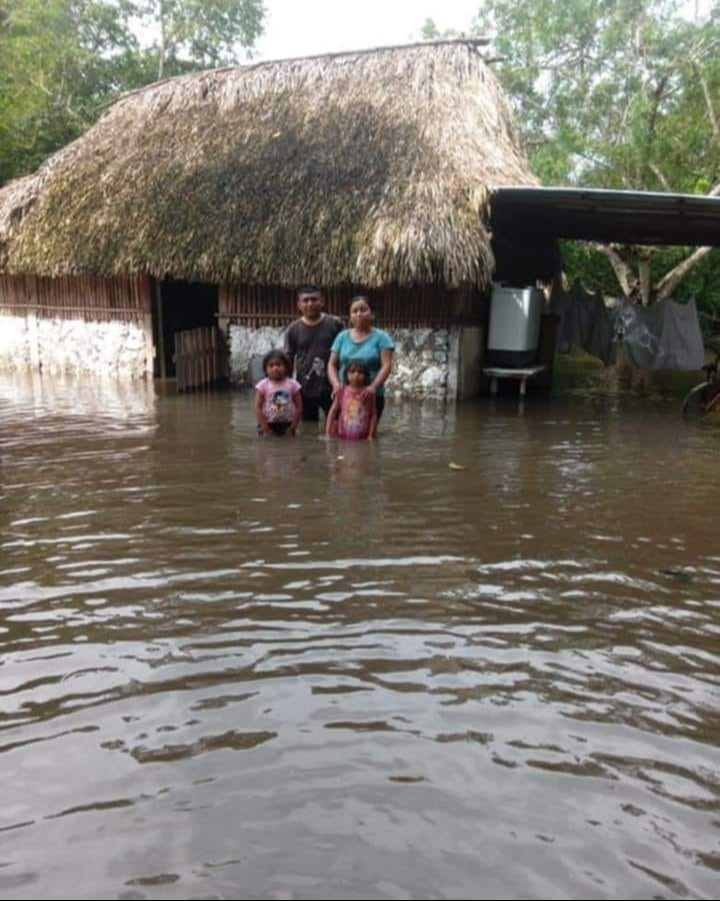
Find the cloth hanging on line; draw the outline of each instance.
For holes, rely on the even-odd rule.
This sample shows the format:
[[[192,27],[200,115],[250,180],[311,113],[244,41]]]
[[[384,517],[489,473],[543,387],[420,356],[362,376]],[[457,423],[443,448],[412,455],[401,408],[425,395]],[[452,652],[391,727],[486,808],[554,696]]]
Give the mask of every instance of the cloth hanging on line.
[[[695,298],[683,304],[668,300],[647,307],[623,302],[613,309],[608,308],[600,295],[586,291],[578,282],[567,292],[558,285],[553,288],[549,310],[560,317],[557,348],[559,353],[568,353],[572,347],[577,347],[600,359],[607,365],[615,362],[618,344],[622,340],[625,353],[630,363],[638,368],[651,369],[661,368],[691,370],[701,369],[704,361],[704,347]]]
[[[668,369],[699,370],[704,364],[704,347],[695,298],[683,304],[667,300],[647,307],[631,304],[622,304],[617,311],[617,331],[623,342],[627,358],[636,367],[650,369],[664,368]]]
[[[575,283],[567,292],[559,285],[554,286],[550,300],[550,312],[560,317],[557,341],[557,349],[559,353],[568,354],[573,347],[577,347],[600,359],[607,365],[614,363],[616,354],[614,318],[611,312],[606,307],[601,295],[586,291],[582,285]]]

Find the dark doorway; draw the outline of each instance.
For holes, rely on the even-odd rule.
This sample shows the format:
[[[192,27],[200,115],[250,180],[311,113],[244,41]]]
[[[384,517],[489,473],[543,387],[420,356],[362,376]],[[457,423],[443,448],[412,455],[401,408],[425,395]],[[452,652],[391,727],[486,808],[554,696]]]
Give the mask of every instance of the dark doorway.
[[[202,327],[217,325],[218,300],[218,286],[208,283],[177,280],[165,280],[156,284],[153,311],[153,337],[157,350],[154,375],[158,377],[174,377],[176,373],[174,357],[175,351],[175,333]]]

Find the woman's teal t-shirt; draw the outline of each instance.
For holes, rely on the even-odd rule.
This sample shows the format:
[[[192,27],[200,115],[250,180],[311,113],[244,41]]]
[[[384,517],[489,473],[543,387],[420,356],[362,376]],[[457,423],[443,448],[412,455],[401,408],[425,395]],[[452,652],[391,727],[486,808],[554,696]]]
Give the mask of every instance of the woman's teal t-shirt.
[[[338,354],[339,364],[339,377],[341,382],[345,384],[345,370],[349,362],[359,361],[367,365],[370,375],[370,383],[374,380],[381,366],[381,350],[394,350],[394,344],[389,334],[381,329],[373,327],[368,336],[362,342],[355,342],[351,337],[350,330],[344,330],[337,335],[330,350]],[[384,393],[384,385],[376,391],[379,396]]]

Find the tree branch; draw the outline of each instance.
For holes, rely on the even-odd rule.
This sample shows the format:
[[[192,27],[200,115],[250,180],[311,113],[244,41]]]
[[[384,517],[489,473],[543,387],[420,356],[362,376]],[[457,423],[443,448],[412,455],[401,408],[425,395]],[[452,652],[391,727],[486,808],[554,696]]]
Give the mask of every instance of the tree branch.
[[[720,123],[714,109],[708,84],[698,64],[694,63],[693,65],[702,88],[708,114],[716,141],[720,144]]]
[[[684,260],[664,276],[657,284],[657,302],[671,298],[678,286],[684,278],[698,262],[706,256],[714,248],[705,246],[698,248]]]
[[[591,243],[594,248],[608,257],[624,296],[627,300],[631,299],[633,292],[630,284],[631,268],[621,256],[616,249],[609,245],[597,243]]]
[[[660,169],[656,164],[652,163],[649,166],[650,169],[656,176],[664,188],[668,192],[672,192],[672,189],[664,175]]]
[[[62,98],[64,83],[61,83],[59,92],[50,90],[41,79],[31,77],[28,81],[46,95],[51,101],[56,102],[61,101],[66,112],[80,124],[84,126],[88,125],[87,119],[74,109],[71,105],[71,100],[69,96]]]

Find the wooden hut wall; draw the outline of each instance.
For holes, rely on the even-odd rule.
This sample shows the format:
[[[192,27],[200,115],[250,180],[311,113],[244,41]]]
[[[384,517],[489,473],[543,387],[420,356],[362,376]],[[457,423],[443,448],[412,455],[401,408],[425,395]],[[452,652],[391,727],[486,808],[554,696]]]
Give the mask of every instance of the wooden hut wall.
[[[475,323],[482,321],[484,313],[483,297],[477,289],[465,288],[450,290],[441,285],[421,285],[411,288],[392,286],[374,290],[348,285],[325,289],[326,311],[346,320],[351,299],[359,293],[368,296],[374,308],[376,324],[383,328],[446,328],[454,322]],[[286,326],[299,316],[294,290],[272,286],[255,286],[222,284],[219,291],[219,318],[250,328]]]
[[[151,298],[150,281],[147,277],[106,279],[92,276],[79,276],[50,278],[27,275],[0,275],[0,313],[19,315],[35,314],[38,318],[61,319],[82,319],[87,321],[138,320],[144,324],[151,311]]]

